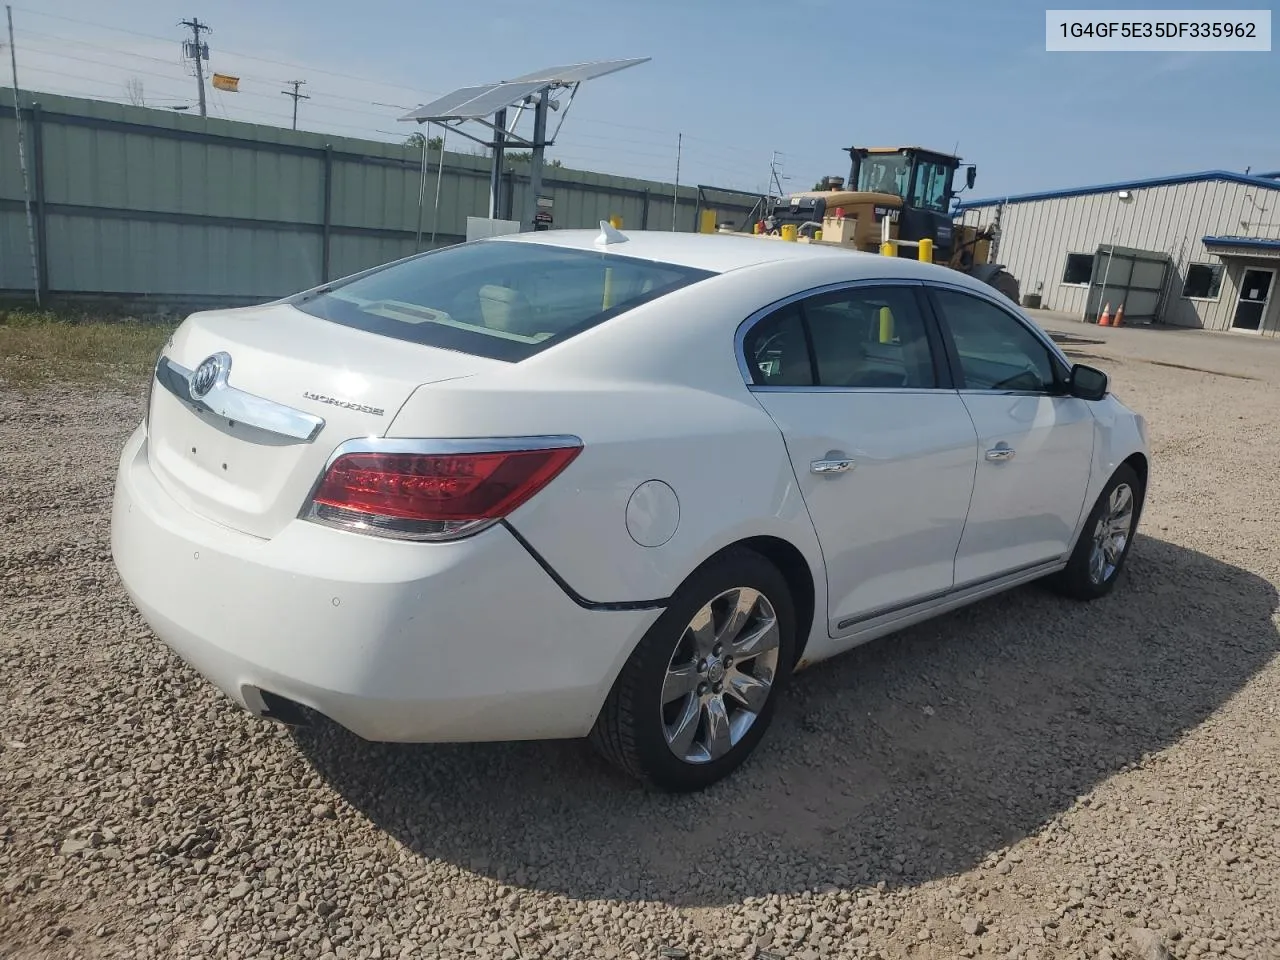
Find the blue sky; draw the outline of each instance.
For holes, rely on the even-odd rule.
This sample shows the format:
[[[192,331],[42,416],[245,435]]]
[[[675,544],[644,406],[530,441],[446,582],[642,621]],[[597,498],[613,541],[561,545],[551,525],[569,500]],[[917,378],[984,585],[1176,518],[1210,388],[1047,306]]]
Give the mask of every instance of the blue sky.
[[[1276,124],[1280,53],[1045,53],[1043,5],[1011,0],[966,4],[941,0],[792,0],[787,4],[757,0],[486,0],[474,3],[398,0],[183,3],[129,0],[110,7],[84,0],[26,0],[13,6],[22,88],[126,101],[131,78],[150,106],[169,107],[195,102],[195,83],[178,63],[179,20],[194,15],[211,23],[211,68],[242,77],[240,93],[210,93],[210,111],[217,116],[288,126],[290,102],[280,91],[285,80],[304,79],[312,99],[300,104],[300,128],[389,140],[413,131],[395,119],[402,111],[457,87],[515,76],[548,65],[603,58],[649,56],[651,62],[583,86],[551,153],[568,166],[670,181],[675,174],[676,134],[685,134],[680,180],[756,190],[765,186],[773,151],[780,151],[786,189],[808,189],[821,174],[848,174],[847,146],[912,143],[959,152],[980,169],[973,196],[988,196],[1206,169],[1280,170],[1280,131]]]

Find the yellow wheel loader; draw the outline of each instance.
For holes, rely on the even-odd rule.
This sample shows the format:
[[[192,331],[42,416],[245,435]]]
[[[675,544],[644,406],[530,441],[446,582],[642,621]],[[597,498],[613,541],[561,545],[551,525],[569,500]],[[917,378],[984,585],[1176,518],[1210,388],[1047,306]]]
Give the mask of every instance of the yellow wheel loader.
[[[754,227],[757,235],[845,246],[868,252],[893,251],[895,255],[917,257],[921,239],[932,241],[933,260],[983,281],[1019,303],[1019,283],[1002,265],[988,263],[995,232],[956,223],[951,212],[956,192],[954,178],[962,163],[958,157],[918,147],[849,147],[852,164],[847,186],[840,176],[827,177],[811,191],[792,194]],[[965,188],[972,188],[976,175],[976,166],[965,166]]]

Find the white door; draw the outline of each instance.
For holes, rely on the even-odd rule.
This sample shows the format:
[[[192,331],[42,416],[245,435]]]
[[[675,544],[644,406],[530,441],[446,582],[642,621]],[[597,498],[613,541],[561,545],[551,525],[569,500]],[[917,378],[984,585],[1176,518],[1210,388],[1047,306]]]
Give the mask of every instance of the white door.
[[[930,290],[945,333],[953,345],[959,393],[971,416],[978,440],[977,472],[968,517],[955,562],[956,584],[965,586],[1065,557],[1084,504],[1093,451],[1096,424],[1087,401],[1064,394],[1068,368],[1024,321],[988,299],[942,287]]]
[[[824,555],[829,599],[829,627],[833,636],[851,631],[866,620],[951,590],[955,554],[963,529],[976,467],[976,436],[969,416],[956,390],[939,388],[946,376],[940,337],[927,324],[920,285],[860,285],[807,298],[778,309],[751,328],[743,341],[744,359],[755,380],[754,394],[781,429]]]

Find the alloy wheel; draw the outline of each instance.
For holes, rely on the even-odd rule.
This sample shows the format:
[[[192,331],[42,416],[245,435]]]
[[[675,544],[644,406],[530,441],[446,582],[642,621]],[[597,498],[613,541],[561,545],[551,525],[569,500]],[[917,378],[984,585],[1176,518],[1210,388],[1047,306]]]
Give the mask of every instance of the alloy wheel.
[[[1115,575],[1119,563],[1131,536],[1135,503],[1133,492],[1129,484],[1121,483],[1116,486],[1109,496],[1106,507],[1095,525],[1089,562],[1089,576],[1094,584],[1101,585]]]
[[[684,762],[699,764],[718,760],[731,750],[754,724],[772,692],[778,665],[780,637],[776,612],[767,597],[756,589],[740,587],[722,592],[698,610],[684,630],[669,662],[661,695],[663,729],[667,745]]]

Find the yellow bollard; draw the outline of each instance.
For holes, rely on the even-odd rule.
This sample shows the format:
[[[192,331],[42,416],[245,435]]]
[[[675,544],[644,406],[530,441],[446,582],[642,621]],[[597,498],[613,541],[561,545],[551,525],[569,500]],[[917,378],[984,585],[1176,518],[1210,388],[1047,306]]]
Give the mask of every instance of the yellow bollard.
[[[813,234],[813,240],[816,242],[820,242],[822,239],[822,229],[816,229]]]
[[[610,225],[615,229],[622,229],[623,225],[623,218],[619,215],[614,214],[610,216],[609,221]]]
[[[705,209],[700,212],[699,232],[704,233],[716,233],[716,228],[717,213],[715,210]]]
[[[794,224],[783,224],[781,231],[781,236],[784,241],[797,241],[797,226]]]
[[[932,239],[926,238],[922,238],[919,242],[918,253],[918,257],[920,261],[928,263],[933,263],[933,249],[934,243]]]
[[[892,242],[883,242],[880,247],[880,255],[892,257],[896,255],[896,245]]]
[[[885,344],[893,343],[894,338],[894,322],[892,313],[890,308],[886,306],[880,309],[879,337],[880,343]]]

